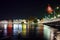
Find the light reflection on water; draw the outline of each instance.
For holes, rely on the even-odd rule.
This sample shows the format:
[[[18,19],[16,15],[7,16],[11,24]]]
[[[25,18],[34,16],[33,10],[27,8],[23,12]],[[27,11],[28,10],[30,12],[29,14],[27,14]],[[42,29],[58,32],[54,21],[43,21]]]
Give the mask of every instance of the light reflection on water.
[[[38,25],[36,26],[35,30],[34,30],[35,25],[32,25],[32,30],[35,31],[36,35],[40,35],[41,32],[41,30],[45,30],[43,32],[45,37],[47,37],[49,39],[50,38],[50,27],[45,25],[45,24],[43,28],[41,27],[41,25],[38,26]],[[22,31],[25,32],[22,30],[22,24],[13,24],[13,33],[11,33],[14,36],[14,39],[18,35],[18,31],[22,32]],[[7,29],[4,30],[4,36],[7,36],[8,34],[7,34]],[[28,30],[26,30],[26,34]],[[23,27],[27,25],[24,25]],[[25,30],[25,28],[24,29]],[[36,31],[35,30],[36,30]],[[24,34],[24,33],[23,34]]]
[[[7,30],[4,30],[4,36],[7,36]]]
[[[22,31],[22,24],[19,24],[19,29],[18,29],[21,33]]]
[[[22,25],[21,24],[17,25],[19,24],[13,24],[13,35],[17,35],[19,30],[21,32],[22,32]],[[35,28],[37,35],[39,33],[40,27],[39,28],[37,24],[36,30]],[[4,35],[7,35],[7,29],[4,30]],[[27,32],[29,30],[23,29],[26,30],[26,34]],[[23,27],[24,28],[25,28],[25,24]],[[35,26],[33,25],[32,25],[33,27]],[[35,29],[33,28],[32,28],[33,30]]]
[[[13,35],[18,35],[18,30],[13,30]]]

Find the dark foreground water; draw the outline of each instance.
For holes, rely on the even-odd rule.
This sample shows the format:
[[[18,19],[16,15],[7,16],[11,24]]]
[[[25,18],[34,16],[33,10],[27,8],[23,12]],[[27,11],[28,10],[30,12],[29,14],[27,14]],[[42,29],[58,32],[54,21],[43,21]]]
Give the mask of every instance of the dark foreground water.
[[[43,40],[45,39],[41,36],[43,35],[38,35],[40,36],[33,34],[35,33],[31,33],[31,31],[29,36],[23,36],[20,34],[16,35],[8,34],[10,35],[5,35],[2,33],[4,32],[0,33],[0,40]]]

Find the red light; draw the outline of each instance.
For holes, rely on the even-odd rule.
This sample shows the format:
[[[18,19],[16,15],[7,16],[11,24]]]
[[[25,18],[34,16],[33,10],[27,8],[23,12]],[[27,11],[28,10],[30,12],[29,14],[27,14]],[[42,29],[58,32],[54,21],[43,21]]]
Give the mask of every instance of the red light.
[[[50,5],[48,5],[47,11],[50,15],[53,11],[53,10]]]

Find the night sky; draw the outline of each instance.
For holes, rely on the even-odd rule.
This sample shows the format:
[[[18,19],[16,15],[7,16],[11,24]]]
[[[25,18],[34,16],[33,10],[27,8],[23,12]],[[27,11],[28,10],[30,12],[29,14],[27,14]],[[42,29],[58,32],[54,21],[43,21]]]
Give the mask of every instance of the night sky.
[[[29,18],[31,16],[36,16],[37,18],[41,18],[42,17],[46,14],[46,10],[45,10],[48,4],[50,4],[52,7],[53,8],[58,5],[59,7],[60,3],[59,5],[60,1],[58,0],[44,0],[46,1],[42,0],[38,1],[40,0],[19,0],[21,1],[15,0],[1,0],[0,3],[0,19],[16,19],[25,18]]]

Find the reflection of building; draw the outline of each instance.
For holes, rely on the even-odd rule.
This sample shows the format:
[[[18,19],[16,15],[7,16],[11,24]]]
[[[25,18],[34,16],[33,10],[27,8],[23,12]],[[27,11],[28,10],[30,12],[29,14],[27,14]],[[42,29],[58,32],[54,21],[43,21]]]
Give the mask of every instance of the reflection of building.
[[[13,20],[13,35],[17,35],[18,33],[18,20]]]
[[[40,23],[40,25],[39,23],[37,28],[39,28],[37,30],[38,36],[43,38],[43,37],[44,25]]]
[[[7,35],[10,36],[11,36],[13,32],[12,21],[13,20],[9,20],[8,22],[7,29]]]
[[[26,24],[24,23],[22,23],[22,35],[25,36],[26,36]]]

